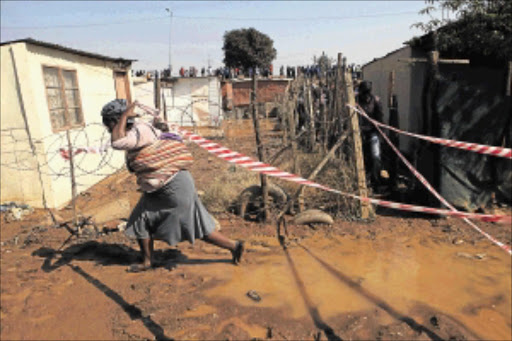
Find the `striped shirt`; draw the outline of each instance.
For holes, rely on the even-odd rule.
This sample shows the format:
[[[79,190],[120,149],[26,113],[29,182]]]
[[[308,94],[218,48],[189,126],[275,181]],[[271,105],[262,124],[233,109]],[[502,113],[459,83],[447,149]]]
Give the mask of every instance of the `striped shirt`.
[[[193,157],[183,142],[172,139],[167,139],[166,135],[146,122],[136,122],[132,128],[127,132],[125,137],[112,142],[112,148],[120,150],[126,150],[126,160],[127,168],[137,176],[137,182],[141,190],[145,192],[153,192],[169,182],[179,170],[186,169],[193,163]]]

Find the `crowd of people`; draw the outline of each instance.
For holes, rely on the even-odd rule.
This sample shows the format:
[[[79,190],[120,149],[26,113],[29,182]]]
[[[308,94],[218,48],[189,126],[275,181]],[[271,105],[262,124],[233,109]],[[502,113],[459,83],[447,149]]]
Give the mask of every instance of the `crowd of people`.
[[[185,78],[192,77],[219,77],[223,79],[235,79],[241,76],[252,78],[254,74],[266,78],[270,78],[274,76],[274,69],[272,63],[268,67],[260,68],[258,67],[245,69],[240,67],[232,68],[226,67],[212,68],[211,66],[198,68],[192,66],[188,68],[182,67],[178,70],[179,77]],[[336,71],[336,66],[324,67],[317,65],[293,66],[281,66],[279,69],[279,76],[282,77],[294,79],[298,76],[302,75],[307,78],[317,77],[319,78],[334,75]],[[149,80],[154,77],[156,71],[150,71],[140,70],[132,71],[132,76],[142,77],[147,76]],[[170,76],[169,68],[159,71],[158,75],[165,78]],[[355,73],[359,67],[351,66]]]

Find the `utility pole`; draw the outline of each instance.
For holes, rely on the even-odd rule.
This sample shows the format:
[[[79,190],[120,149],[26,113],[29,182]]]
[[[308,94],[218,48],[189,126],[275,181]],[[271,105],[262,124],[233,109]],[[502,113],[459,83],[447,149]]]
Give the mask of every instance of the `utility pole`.
[[[172,62],[171,53],[171,49],[172,43],[171,45],[172,39],[172,23],[173,13],[171,9],[167,8],[166,7],[166,11],[170,13],[170,21],[169,40],[169,77],[173,76],[172,75]]]

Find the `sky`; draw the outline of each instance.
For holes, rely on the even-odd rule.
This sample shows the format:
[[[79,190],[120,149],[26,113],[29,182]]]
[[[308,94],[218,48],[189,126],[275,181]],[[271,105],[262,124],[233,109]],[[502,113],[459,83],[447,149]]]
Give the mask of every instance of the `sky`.
[[[307,65],[313,63],[313,58],[325,52],[328,57],[335,59],[340,51],[349,63],[363,64],[401,47],[406,40],[423,33],[418,29],[410,28],[412,24],[430,19],[417,13],[428,5],[423,0],[409,1],[180,1],[11,1],[1,0],[0,5],[0,38],[2,42],[26,38],[31,38],[108,56],[138,60],[131,67],[136,70],[161,70],[168,67],[170,50],[174,76],[180,68],[194,66],[200,68],[209,64],[214,68],[223,66],[223,34],[229,30],[253,27],[271,38],[277,51],[277,56],[273,64],[276,71],[281,65]]]

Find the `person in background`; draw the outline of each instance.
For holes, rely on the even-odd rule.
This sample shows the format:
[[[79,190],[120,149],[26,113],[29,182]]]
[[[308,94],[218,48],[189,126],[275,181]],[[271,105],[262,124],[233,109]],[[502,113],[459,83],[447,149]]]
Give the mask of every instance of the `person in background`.
[[[161,131],[151,124],[141,121],[136,121],[134,111],[137,101],[127,107],[126,100],[116,99],[106,104],[101,111],[103,123],[111,134],[111,144],[114,149],[126,151],[126,163],[128,170],[136,175],[139,189],[143,194],[127,220],[126,235],[137,239],[142,255],[142,264],[134,264],[128,270],[132,272],[144,271],[153,268],[153,245],[155,239],[164,241],[172,246],[187,239],[191,244],[198,239],[231,251],[233,264],[239,264],[244,248],[244,242],[231,240],[215,230],[216,224],[214,219],[204,207],[197,194],[193,178],[187,169],[193,162],[193,157],[178,134]]]
[[[387,175],[387,171],[382,171],[381,146],[379,134],[374,125],[365,118],[361,117],[359,121],[363,144],[363,148],[365,156],[365,164],[370,170],[370,182],[375,191],[379,192],[380,188],[383,184],[381,179]],[[379,98],[372,94],[372,86],[371,82],[365,80],[360,83],[357,91],[356,100],[358,104],[366,113],[369,117],[379,122],[383,122],[383,115],[382,106]]]

